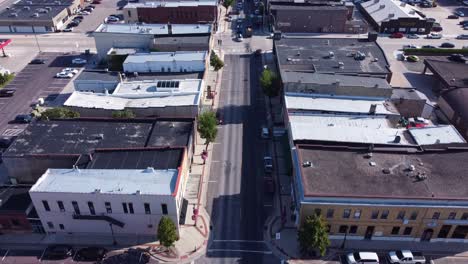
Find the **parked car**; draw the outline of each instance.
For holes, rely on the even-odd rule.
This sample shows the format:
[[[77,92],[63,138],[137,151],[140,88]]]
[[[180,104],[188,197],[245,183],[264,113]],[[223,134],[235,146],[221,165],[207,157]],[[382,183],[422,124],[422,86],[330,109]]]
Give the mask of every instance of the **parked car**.
[[[454,14],[460,17],[464,17],[466,15],[461,11],[455,11]]]
[[[435,32],[439,32],[443,31],[443,30],[442,26],[438,25],[433,25],[432,29],[431,30]]]
[[[81,15],[78,15],[74,17],[74,19],[78,19],[82,20],[85,18]]]
[[[73,75],[78,73],[78,70],[73,68],[65,68],[61,71],[65,73],[69,73],[73,74]]]
[[[440,39],[442,38],[442,34],[436,33],[431,33],[426,36],[428,39]]]
[[[424,45],[420,48],[429,49],[433,49],[438,48],[432,45]]]
[[[82,10],[84,11],[80,11],[76,14],[83,15],[88,15],[91,13],[87,11]]]
[[[399,32],[394,32],[396,33],[393,33],[388,37],[393,38],[403,38],[404,34]]]
[[[14,140],[14,138],[8,137],[0,137],[0,148],[6,149],[7,148],[11,145]]]
[[[459,22],[459,25],[463,25],[468,24],[468,20],[463,20]]]
[[[445,48],[454,48],[455,46],[453,43],[445,42],[441,44],[440,47]]]
[[[415,118],[409,118],[408,120],[407,129],[412,128],[421,128],[426,126],[429,125],[429,121],[426,119],[421,117],[417,117]]]
[[[403,49],[415,49],[420,48],[418,46],[411,44],[407,44],[409,45],[405,45],[404,44]]]
[[[68,27],[62,30],[64,32],[72,32],[74,28],[72,27]]]
[[[105,19],[106,21],[104,22],[111,22],[111,23],[115,22],[119,22],[120,20],[119,18],[112,16],[110,16]]]
[[[452,54],[449,56],[449,60],[455,61],[456,62],[460,62],[464,63],[468,61],[468,59],[463,56],[465,55],[461,54]]]
[[[30,64],[45,64],[45,60],[43,59],[34,59],[30,61]]]
[[[0,97],[12,97],[16,91],[17,90],[11,89],[0,89]]]
[[[29,123],[33,120],[32,119],[31,115],[27,114],[19,114],[21,115],[17,115],[14,120],[16,124],[17,123]]]
[[[268,156],[265,156],[264,159],[264,168],[265,172],[270,173],[273,171],[273,161],[272,157]]]
[[[264,139],[268,139],[270,137],[270,133],[268,127],[262,127],[261,136]]]
[[[390,251],[388,254],[388,259],[391,264],[422,264],[426,263],[426,259],[422,254],[421,252],[413,252],[409,250],[399,250],[395,251]]]
[[[379,260],[378,255],[374,252],[353,252],[355,253],[350,253],[346,255],[346,259],[348,264],[359,264],[363,263],[368,264],[379,264]]]
[[[239,41],[243,41],[243,37],[241,33],[238,33],[237,36],[237,40]]]
[[[450,15],[446,18],[451,19],[459,19],[459,16],[455,15]]]
[[[48,247],[47,247],[45,251],[44,256],[47,259],[64,259],[68,257],[73,255],[73,249],[71,246],[67,245],[53,245]]]
[[[266,193],[270,193],[270,194],[274,193],[274,182],[272,178],[270,177],[264,177],[264,190]]]
[[[73,76],[73,74],[71,73],[63,72],[59,72],[61,73],[57,73],[55,77],[58,78],[72,78]]]
[[[458,39],[468,39],[468,34],[460,34],[462,35],[458,35],[457,38]]]
[[[80,58],[74,58],[72,61],[73,64],[86,64],[87,62],[87,60]]]
[[[94,4],[101,4],[101,1],[95,0],[91,3]]]
[[[418,62],[420,60],[419,57],[418,57],[414,55],[409,55],[411,56],[407,56],[406,60],[409,62]]]
[[[409,39],[419,39],[420,38],[419,35],[415,34],[408,34],[407,37]]]
[[[100,247],[86,247],[88,248],[83,248],[78,250],[75,256],[74,260],[77,261],[101,261],[105,256],[107,252],[108,251],[104,248]]]

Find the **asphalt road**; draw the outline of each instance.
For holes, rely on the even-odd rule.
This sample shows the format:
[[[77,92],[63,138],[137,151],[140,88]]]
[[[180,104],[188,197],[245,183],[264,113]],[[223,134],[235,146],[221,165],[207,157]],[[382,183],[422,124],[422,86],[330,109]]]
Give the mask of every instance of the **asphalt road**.
[[[250,55],[226,55],[225,60],[225,68],[223,72],[219,102],[219,108],[223,121],[223,125],[219,126],[218,137],[213,149],[213,154],[207,197],[207,209],[211,217],[213,227],[206,256],[196,261],[196,263],[279,263],[263,242],[263,224],[267,213],[263,206],[263,179],[262,160],[268,146],[265,141],[260,140],[260,130],[266,119],[265,103],[258,84],[258,77],[262,67],[260,57],[254,57]]]

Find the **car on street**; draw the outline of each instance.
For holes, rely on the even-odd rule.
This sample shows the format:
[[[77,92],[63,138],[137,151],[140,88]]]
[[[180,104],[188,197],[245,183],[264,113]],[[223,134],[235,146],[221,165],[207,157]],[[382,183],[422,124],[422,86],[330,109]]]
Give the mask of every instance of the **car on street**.
[[[466,15],[461,11],[455,11],[454,14],[460,17],[464,17]]]
[[[32,120],[32,116],[28,114],[19,114],[21,115],[17,115],[14,120],[15,123],[30,123]]]
[[[406,38],[411,39],[419,39],[419,36],[416,34],[410,34],[406,36],[408,37]]]
[[[346,255],[346,260],[348,264],[363,264],[361,263],[370,264],[379,264],[379,259],[377,253],[373,252],[354,252]]]
[[[459,19],[459,16],[455,15],[450,15],[446,18],[451,19]]]
[[[442,38],[442,34],[436,33],[431,33],[427,35],[426,38],[429,39],[440,39]]]
[[[455,46],[453,43],[445,42],[441,44],[440,47],[443,48],[454,48]]]
[[[73,249],[71,246],[67,245],[52,245],[48,247],[47,247],[44,254],[44,258],[47,259],[64,259],[73,255]]]
[[[415,49],[420,48],[418,46],[411,44],[407,44],[409,45],[405,45],[404,44],[403,49]]]
[[[466,63],[468,60],[468,58],[464,58],[466,57],[462,54],[452,54],[448,57],[449,59],[449,60],[457,62]]]
[[[86,64],[87,62],[87,60],[80,58],[75,58],[72,60],[72,64]]]
[[[261,136],[264,139],[268,139],[270,137],[270,133],[268,127],[262,127]]]
[[[16,91],[17,90],[11,89],[0,89],[0,97],[12,97]]]
[[[394,32],[396,33],[393,33],[388,37],[393,38],[403,38],[404,34],[399,32]]]
[[[82,248],[78,250],[77,251],[74,258],[74,261],[90,261],[88,262],[95,261],[101,261],[105,256],[107,252],[108,251],[104,248],[100,247],[85,247],[87,248]]]
[[[468,34],[460,34],[462,35],[458,35],[457,38],[458,39],[468,39]]]
[[[273,170],[273,161],[272,157],[268,156],[265,156],[264,159],[264,169],[266,173],[271,173]]]
[[[65,72],[61,72],[59,73],[58,73],[54,76],[57,78],[71,78],[74,76],[72,75],[74,74]]]
[[[45,64],[45,60],[43,59],[34,59],[30,61],[30,64]]]
[[[420,48],[429,49],[433,49],[438,48],[432,45],[424,45]]]
[[[468,24],[463,27],[464,30],[468,30]]]
[[[398,250],[396,251],[390,251],[387,256],[388,261],[392,264],[422,264],[426,263],[426,259],[421,252],[413,252],[409,250]]]
[[[419,57],[418,57],[414,55],[409,55],[411,56],[407,56],[406,59],[408,62],[418,62],[420,60]]]

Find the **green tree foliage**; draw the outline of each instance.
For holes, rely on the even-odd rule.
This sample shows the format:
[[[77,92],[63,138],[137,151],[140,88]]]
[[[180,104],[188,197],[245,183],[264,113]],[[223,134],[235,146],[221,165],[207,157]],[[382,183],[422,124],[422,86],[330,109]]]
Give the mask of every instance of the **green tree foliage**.
[[[276,96],[279,94],[280,86],[280,80],[276,75],[275,73],[268,69],[264,69],[260,77],[260,84],[265,95],[272,97]]]
[[[61,119],[76,118],[81,117],[79,113],[70,109],[62,107],[59,107],[55,108],[50,108],[41,113],[41,119],[45,120],[56,119]]]
[[[234,4],[234,0],[224,0],[222,5],[223,5],[226,9]]]
[[[5,86],[12,80],[13,80],[13,79],[15,75],[11,73],[2,73],[4,74],[0,74],[0,88],[4,87]]]
[[[205,139],[205,143],[208,148],[209,143],[214,142],[216,138],[218,132],[216,115],[213,111],[209,111],[203,113],[199,115],[198,122],[198,131],[200,134],[201,138]]]
[[[169,217],[163,216],[160,221],[158,226],[157,235],[161,245],[162,245],[167,248],[171,247],[179,238],[177,234],[176,227],[174,223]]]
[[[127,109],[125,110],[119,111],[115,111],[112,113],[112,117],[114,118],[123,119],[131,119],[136,117],[136,116],[133,111]]]
[[[218,56],[215,52],[212,52],[211,54],[210,61],[210,65],[215,68],[213,69],[216,71],[220,70],[224,65],[224,63]]]
[[[298,232],[298,241],[300,245],[301,252],[306,253],[310,253],[318,250],[321,256],[325,255],[327,248],[330,244],[327,231],[327,226],[325,220],[320,216],[315,214],[312,216],[308,216],[305,220],[305,222],[302,227]]]

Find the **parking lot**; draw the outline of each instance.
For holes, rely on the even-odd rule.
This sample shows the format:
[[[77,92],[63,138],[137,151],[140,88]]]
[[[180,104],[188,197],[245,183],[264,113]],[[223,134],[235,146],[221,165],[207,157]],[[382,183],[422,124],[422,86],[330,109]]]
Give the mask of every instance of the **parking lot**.
[[[418,8],[429,18],[433,18],[440,23],[443,29],[442,34],[448,36],[455,37],[461,34],[468,34],[468,31],[463,29],[458,23],[462,20],[468,20],[468,6],[464,6],[461,2],[454,0],[437,0],[438,5],[437,7],[429,8]],[[455,11],[461,11],[467,16],[457,19],[448,19],[447,16],[454,14]]]
[[[43,53],[36,58],[46,59],[45,64],[29,64],[15,76],[14,80],[4,88],[17,90],[12,97],[6,97],[0,98],[0,135],[5,136],[14,136],[18,134],[25,128],[26,124],[17,124],[12,122],[16,115],[30,113],[34,104],[36,104],[39,98],[43,98],[46,104],[56,100],[58,96],[67,96],[59,94],[72,79],[61,79],[55,78],[56,74],[66,67],[73,67],[79,69],[76,65],[72,65],[71,60],[78,56],[69,54],[65,55],[61,53]]]

